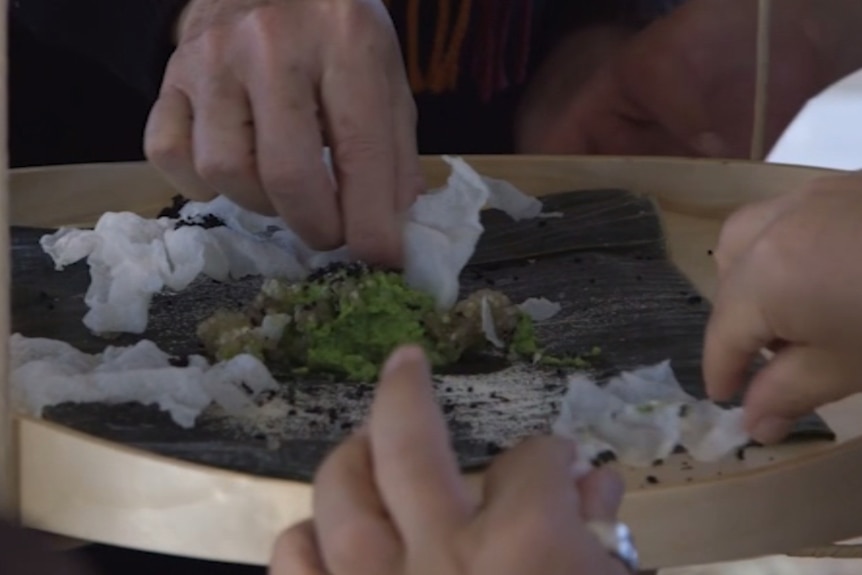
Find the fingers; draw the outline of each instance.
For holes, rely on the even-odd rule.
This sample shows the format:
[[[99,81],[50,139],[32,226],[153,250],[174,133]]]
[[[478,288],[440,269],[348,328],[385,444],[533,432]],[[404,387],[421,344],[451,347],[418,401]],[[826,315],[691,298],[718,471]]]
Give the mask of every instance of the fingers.
[[[396,108],[394,133],[396,172],[395,209],[397,214],[403,214],[412,206],[418,196],[427,190],[427,183],[421,166],[417,140],[417,114],[416,105],[405,81],[394,83]]]
[[[745,398],[745,424],[753,438],[759,442],[769,444],[779,442],[788,434],[796,420],[815,411],[819,407],[846,397],[855,389],[854,381],[846,376],[839,359],[833,354],[809,347],[796,345],[783,347],[754,378]]]
[[[233,78],[209,81],[207,87],[198,91],[194,105],[195,117],[193,132],[194,161],[198,172],[211,188],[230,198],[239,205],[249,210],[268,215],[274,215],[273,207],[265,195],[258,177],[254,151],[254,133],[250,107],[243,86]]]
[[[714,254],[720,277],[724,275],[730,268],[734,262],[750,248],[758,237],[782,214],[798,200],[797,194],[788,194],[776,198],[755,203],[738,210],[724,224]]]
[[[334,183],[324,165],[322,155],[323,142],[317,114],[317,104],[312,82],[298,66],[279,58],[269,62],[274,57],[261,54],[259,65],[266,68],[253,74],[247,79],[255,127],[255,147],[261,183],[267,196],[278,214],[311,248],[322,251],[334,249],[343,244],[342,222]]]
[[[324,75],[321,88],[324,114],[333,154],[347,246],[354,257],[372,264],[400,267],[402,260],[402,230],[396,215],[397,199],[396,129],[405,129],[401,124],[413,122],[413,116],[393,117],[393,106],[401,103],[394,101],[384,63],[359,53],[356,62],[349,58],[335,66]],[[353,51],[363,51],[361,45]]]
[[[612,469],[608,467],[601,467],[594,470],[578,481],[578,489],[580,496],[581,517],[586,521],[616,521],[624,494],[625,488],[622,478]]]
[[[386,575],[398,562],[400,551],[399,538],[389,521],[375,483],[369,438],[366,432],[360,431],[340,445],[322,465],[315,478],[314,501],[315,524],[324,561],[330,572],[337,575],[351,573],[371,573]]]
[[[192,139],[192,108],[188,97],[178,89],[166,86],[152,108],[145,128],[144,147],[146,156],[153,166],[158,169],[179,192],[189,199],[200,201],[209,201],[218,194],[198,176],[194,163]]]
[[[470,516],[473,506],[452,449],[446,423],[435,399],[428,363],[419,347],[405,347],[396,351],[386,364],[373,406],[369,425],[376,482],[384,503],[407,546],[423,546],[461,527]]]
[[[497,517],[533,517],[538,515],[546,517],[549,522],[562,511],[570,521],[579,515],[578,495],[572,470],[576,453],[575,445],[569,440],[558,437],[547,436],[529,439],[500,456],[486,473],[484,494],[485,508],[482,512],[492,521]]]
[[[716,401],[729,401],[743,386],[746,375],[753,361],[762,348],[769,346],[776,338],[759,306],[755,283],[758,273],[753,276],[744,269],[740,269],[723,281],[719,288],[705,332],[703,362],[703,373],[708,394]],[[756,249],[747,256],[753,261],[770,261],[757,256]]]
[[[292,527],[281,534],[274,547],[268,571],[269,575],[328,575],[322,562],[313,525],[310,520]]]

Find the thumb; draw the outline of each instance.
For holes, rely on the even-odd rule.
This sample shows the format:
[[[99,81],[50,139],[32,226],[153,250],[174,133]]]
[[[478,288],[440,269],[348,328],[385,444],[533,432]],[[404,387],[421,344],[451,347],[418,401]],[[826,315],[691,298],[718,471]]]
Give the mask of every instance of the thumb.
[[[778,442],[786,436],[797,419],[814,412],[817,408],[844,398],[855,392],[853,379],[846,374],[853,372],[843,367],[839,357],[822,349],[798,345],[788,345],[777,352],[773,358],[754,378],[745,398],[745,424],[755,441],[766,444]]]
[[[622,501],[624,493],[624,484],[622,478],[612,469],[608,467],[601,467],[593,471],[578,481],[578,488],[581,500],[581,516],[586,521],[612,521],[616,520]]]

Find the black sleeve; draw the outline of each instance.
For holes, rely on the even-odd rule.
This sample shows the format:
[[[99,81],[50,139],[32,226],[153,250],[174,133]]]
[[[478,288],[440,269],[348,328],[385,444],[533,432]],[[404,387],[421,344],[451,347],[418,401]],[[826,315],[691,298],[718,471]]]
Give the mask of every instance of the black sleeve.
[[[167,61],[174,48],[172,34],[175,22],[188,0],[12,0],[10,17],[29,30],[40,41],[76,52],[105,67],[122,80],[152,100],[156,98]]]

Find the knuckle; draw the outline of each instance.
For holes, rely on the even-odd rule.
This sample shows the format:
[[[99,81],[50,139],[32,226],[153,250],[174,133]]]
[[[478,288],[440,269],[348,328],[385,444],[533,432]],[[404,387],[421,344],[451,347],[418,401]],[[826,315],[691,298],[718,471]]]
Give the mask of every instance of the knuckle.
[[[182,165],[190,163],[191,151],[189,143],[177,138],[166,137],[159,133],[158,130],[154,130],[145,137],[144,148],[145,157],[153,164],[159,168],[170,171],[177,169]]]
[[[335,146],[337,159],[344,163],[360,162],[382,160],[386,153],[386,147],[383,141],[356,125],[354,120],[345,115],[338,119],[339,129]]]

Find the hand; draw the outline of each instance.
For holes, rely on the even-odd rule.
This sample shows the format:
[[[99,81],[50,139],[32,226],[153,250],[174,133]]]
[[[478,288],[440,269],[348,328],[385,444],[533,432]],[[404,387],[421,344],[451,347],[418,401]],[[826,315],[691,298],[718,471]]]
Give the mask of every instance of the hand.
[[[424,185],[415,140],[416,110],[403,68],[397,37],[382,0],[192,0],[180,23],[178,47],[169,62],[160,95],[151,112],[144,140],[147,157],[189,198],[206,201],[222,193],[249,210],[281,216],[313,249],[328,250],[346,243],[355,257],[375,264],[400,266],[402,234],[399,215],[410,206]],[[332,183],[321,157],[324,143],[332,147],[337,186]]]
[[[862,271],[859,256],[862,244],[862,174],[855,173],[818,179],[796,192],[739,210],[724,226],[715,255],[718,265],[719,285],[705,339],[704,373],[709,394],[717,400],[726,400],[743,388],[744,375],[761,348],[773,350],[773,358],[753,379],[745,397],[746,422],[755,439],[764,443],[777,442],[786,436],[795,420],[823,405],[862,391],[862,354],[858,353],[862,334]]]
[[[544,125],[531,126],[532,139],[521,143],[527,153],[555,153],[748,157],[750,153],[755,85],[757,2],[750,0],[691,0],[666,17],[658,20],[623,45],[584,85],[577,85],[548,112]],[[832,82],[833,65],[825,59],[822,37],[827,30],[834,36],[838,18],[845,18],[828,3],[805,0],[784,0],[773,3],[771,80],[766,135],[770,147],[808,99]]]
[[[614,520],[622,497],[622,483],[607,470],[595,472],[576,483],[571,473],[576,451],[571,443],[559,438],[535,438],[502,455],[488,471],[481,502],[475,500],[460,474],[443,417],[435,399],[427,362],[417,348],[402,348],[387,362],[368,424],[334,451],[319,470],[314,487],[314,519],[286,531],[275,546],[270,575],[347,575],[466,574],[625,575],[622,564],[610,556],[584,524],[585,520]]]

